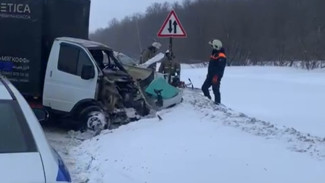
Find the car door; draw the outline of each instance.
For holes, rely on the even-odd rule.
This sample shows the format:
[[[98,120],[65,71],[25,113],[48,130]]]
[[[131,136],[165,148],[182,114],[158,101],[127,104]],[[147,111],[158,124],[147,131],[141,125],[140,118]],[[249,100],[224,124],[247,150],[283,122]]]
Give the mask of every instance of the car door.
[[[52,108],[53,109],[66,112],[70,112],[73,107],[80,101],[86,99],[94,99],[95,97],[98,74],[98,71],[87,49],[84,48],[76,44],[62,42],[57,44],[56,48],[59,48],[56,55],[51,53],[50,57],[46,74],[44,86],[43,103],[44,105]],[[83,79],[81,78],[83,66],[88,66],[92,68],[94,73],[94,77],[89,79]]]
[[[1,118],[0,123],[0,162],[1,182],[7,182],[12,183],[16,182],[33,183],[45,183],[44,171],[41,157],[31,131],[17,100],[0,100],[0,114]],[[15,90],[14,93],[18,93]]]

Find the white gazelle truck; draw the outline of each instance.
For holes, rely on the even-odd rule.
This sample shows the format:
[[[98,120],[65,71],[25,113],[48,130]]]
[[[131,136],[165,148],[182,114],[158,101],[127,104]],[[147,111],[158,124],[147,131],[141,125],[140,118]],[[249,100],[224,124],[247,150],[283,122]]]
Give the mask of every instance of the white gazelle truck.
[[[113,50],[103,44],[82,39],[66,37],[56,38],[53,44],[49,57],[46,69],[42,101],[43,105],[52,111],[62,112],[67,114],[86,127],[94,130],[103,128],[111,125],[111,122],[116,123],[125,123],[136,119],[140,116],[146,115],[150,112],[147,106],[139,84],[131,77],[120,62],[114,57]]]
[[[67,119],[81,128],[88,128],[98,130],[109,127],[114,123],[126,123],[149,113],[140,83],[133,79],[113,54],[113,50],[106,45],[88,40],[90,0],[5,0],[1,2],[0,21],[0,74],[9,79],[23,95],[38,114],[46,114],[39,111],[45,111],[56,118]]]

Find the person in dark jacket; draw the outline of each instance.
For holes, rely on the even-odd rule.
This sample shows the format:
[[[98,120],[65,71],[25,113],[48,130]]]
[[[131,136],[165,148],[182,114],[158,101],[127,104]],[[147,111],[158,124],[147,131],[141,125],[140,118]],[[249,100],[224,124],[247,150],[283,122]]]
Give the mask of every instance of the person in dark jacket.
[[[212,89],[215,97],[215,103],[220,105],[221,101],[220,86],[221,80],[223,76],[226,64],[226,57],[224,48],[222,46],[222,42],[219,40],[215,39],[209,42],[212,48],[212,54],[211,54],[209,63],[208,68],[208,73],[205,81],[202,86],[202,90],[205,96],[211,99],[210,92],[209,94],[209,89],[212,85]]]
[[[140,60],[140,64],[143,64],[144,63],[156,55],[157,52],[160,48],[162,46],[161,43],[157,42],[153,42],[152,45],[150,45],[147,49],[142,52]],[[155,68],[155,63],[154,66],[150,66],[150,68]]]

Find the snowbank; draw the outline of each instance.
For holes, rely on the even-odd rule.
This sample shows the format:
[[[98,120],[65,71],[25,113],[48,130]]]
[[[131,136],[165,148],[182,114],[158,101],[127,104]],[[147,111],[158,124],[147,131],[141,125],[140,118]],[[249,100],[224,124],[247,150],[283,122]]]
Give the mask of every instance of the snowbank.
[[[222,83],[222,102],[231,108],[216,106],[210,101],[202,96],[199,90],[184,90],[184,102],[175,107],[159,112],[163,120],[157,118],[145,119],[126,125],[112,131],[106,130],[98,136],[92,138],[92,134],[88,133],[71,132],[67,134],[55,131],[47,130],[47,135],[51,143],[59,152],[67,164],[74,182],[104,183],[109,182],[131,182],[152,183],[178,182],[195,183],[200,182],[209,183],[222,182],[233,183],[237,182],[258,183],[286,183],[290,182],[301,183],[323,183],[325,179],[325,153],[324,114],[325,73],[322,69],[310,71],[279,67],[227,67]],[[182,69],[182,78],[185,82],[190,77],[195,87],[200,87],[206,76],[206,68],[187,67]]]
[[[233,182],[266,183],[308,182],[321,183],[325,178],[323,171],[325,166],[325,153],[324,140],[316,137],[307,136],[293,129],[285,128],[279,128],[269,123],[251,118],[223,107],[218,107],[195,92],[187,91],[184,96],[184,102],[176,107],[160,112],[161,121],[157,118],[144,120],[124,126],[112,131],[105,131],[100,135],[84,142],[70,151],[71,156],[76,157],[78,172],[74,170],[88,179],[78,181],[86,181],[90,183],[123,182],[148,182],[160,183],[171,182],[183,182],[192,183],[203,182],[207,183],[224,182]]]
[[[208,66],[208,62],[203,62],[205,63],[190,64],[181,64],[181,68],[184,69],[189,69],[202,68],[206,68]]]
[[[236,110],[257,118],[277,124],[295,128],[306,133],[313,135],[325,137],[325,114],[323,111],[325,108],[325,69],[318,69],[310,71],[286,67],[245,66],[247,67],[226,67],[225,73],[221,85],[222,103]],[[205,67],[200,69],[186,69],[182,70],[182,80],[187,81],[190,77],[195,87],[200,88],[205,79],[207,70]]]

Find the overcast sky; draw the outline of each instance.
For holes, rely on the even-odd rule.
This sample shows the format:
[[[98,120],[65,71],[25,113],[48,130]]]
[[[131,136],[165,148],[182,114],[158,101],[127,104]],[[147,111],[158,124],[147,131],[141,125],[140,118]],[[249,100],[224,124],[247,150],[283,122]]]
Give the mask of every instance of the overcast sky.
[[[149,6],[155,2],[160,2],[158,3],[167,2],[182,2],[182,0],[91,0],[90,24],[90,31],[92,32],[99,28],[107,27],[111,19],[115,18],[119,20],[123,19],[126,16],[131,16],[136,13],[144,13],[148,6]]]

